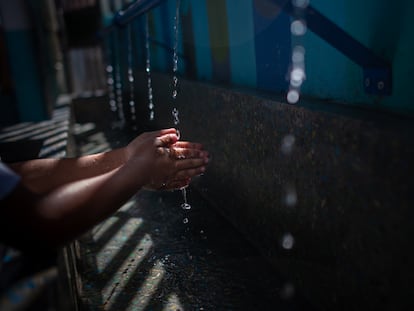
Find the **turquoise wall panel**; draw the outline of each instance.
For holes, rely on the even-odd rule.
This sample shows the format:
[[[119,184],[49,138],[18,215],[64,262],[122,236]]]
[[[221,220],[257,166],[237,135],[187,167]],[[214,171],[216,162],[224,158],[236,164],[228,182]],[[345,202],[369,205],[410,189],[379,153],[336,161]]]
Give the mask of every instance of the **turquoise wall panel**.
[[[208,19],[206,5],[206,0],[191,0],[191,9],[193,18],[195,54],[196,67],[197,75],[198,79],[203,80],[212,80],[212,62],[210,38],[209,30],[208,25]]]
[[[135,19],[132,25],[133,26],[132,30],[133,48],[133,57],[136,70],[143,70],[145,67],[146,56],[145,45],[145,18],[146,17],[142,16],[136,19]]]
[[[11,71],[15,84],[16,96],[20,121],[39,121],[48,118],[47,114],[44,95],[42,92],[41,77],[37,63],[33,38],[33,33],[29,30],[17,30],[5,32],[6,39]]]
[[[393,68],[393,92],[391,96],[381,97],[365,94],[363,87],[363,78],[362,69],[309,31],[303,40],[306,51],[306,63],[307,79],[303,86],[303,93],[314,97],[331,99],[349,104],[402,113],[414,113],[414,106],[411,99],[414,95],[414,89],[407,77],[414,75],[414,63],[411,58],[414,53],[414,26],[408,13],[414,9],[414,2],[402,0],[392,2],[372,0],[363,1],[353,0],[328,1],[324,0],[313,0],[312,5],[341,27],[356,39],[392,64]]]
[[[212,81],[228,84],[230,81],[230,63],[229,42],[228,23],[226,3],[221,0],[210,0],[206,2],[206,6],[208,18],[208,23],[210,39],[212,60]]]
[[[161,5],[162,11],[162,16],[165,33],[164,31],[163,42],[169,49],[165,49],[165,54],[167,66],[166,70],[169,72],[172,72],[173,66],[173,50],[175,42],[175,37],[174,26],[176,11],[176,1],[166,1],[165,5]],[[182,32],[181,27],[181,23],[179,23],[178,34],[177,52],[181,50],[181,36]],[[178,64],[183,63],[179,61]]]
[[[302,38],[292,38],[290,31],[291,17],[282,11],[274,2],[266,0],[181,0],[181,13],[192,18],[190,22],[186,21],[186,27],[191,26],[192,31],[186,31],[187,39],[192,45],[183,42],[183,27],[180,23],[179,36],[179,53],[190,56],[191,68],[199,80],[230,83],[236,86],[244,86],[283,94],[288,88],[288,77],[293,43],[303,45],[306,50],[306,79],[302,87],[302,94],[316,98],[332,100],[348,104],[397,112],[414,112],[414,105],[410,101],[414,96],[414,89],[409,78],[414,74],[414,63],[411,58],[414,53],[414,27],[409,14],[414,8],[414,2],[406,0],[394,1],[391,5],[388,1],[368,0],[364,1],[354,0],[312,0],[310,4],[356,39],[393,64],[393,96],[383,97],[366,94],[363,87],[363,73],[361,68],[310,31]],[[157,43],[151,43],[152,68],[159,71],[172,72],[173,27],[176,1],[170,0],[165,2],[150,12],[150,35]],[[185,73],[185,61],[179,59],[179,73]]]
[[[304,47],[306,51],[305,57],[306,73],[306,80],[303,85],[302,90],[304,94],[325,99],[338,98],[348,96],[349,91],[346,76],[347,68],[356,67],[352,69],[359,71],[360,78],[357,79],[356,83],[361,83],[358,87],[362,88],[362,72],[360,69],[338,51],[311,32],[309,30],[303,38],[298,40]],[[311,4],[322,13],[337,24],[338,26],[343,28],[345,24],[345,15],[343,14],[345,7],[342,1],[334,1],[324,4],[322,8],[320,2],[325,2],[327,1],[315,0]]]
[[[371,101],[374,107],[400,112],[414,112],[414,105],[411,100],[414,96],[414,89],[409,77],[414,76],[414,63],[413,59],[414,51],[414,26],[411,13],[414,9],[414,1],[400,0],[391,2],[387,1],[380,1],[368,0],[361,2],[352,0],[347,2],[346,11],[347,16],[353,16],[347,20],[347,27],[352,34],[371,48],[379,55],[390,61],[393,67],[393,94],[391,97],[379,98],[375,98]]]
[[[255,43],[254,29],[253,8],[253,4],[251,0],[250,1],[226,0],[227,7],[228,23],[229,36],[230,56],[231,82],[236,85],[252,87],[256,87],[256,66]]]
[[[262,90],[282,92],[286,91],[288,87],[287,75],[291,57],[290,17],[280,9],[277,5],[270,3],[266,0],[254,0],[254,22],[256,66],[257,66],[257,88]],[[252,58],[250,62],[255,61]]]
[[[165,25],[165,21],[163,19],[163,13],[162,15],[163,6],[160,6],[150,12],[149,15],[150,19],[149,20],[150,37],[154,40],[158,42],[163,42],[165,39],[165,34],[167,30]],[[168,54],[164,48],[158,44],[151,43],[151,49],[152,69],[167,72],[170,64],[167,61],[167,56]]]

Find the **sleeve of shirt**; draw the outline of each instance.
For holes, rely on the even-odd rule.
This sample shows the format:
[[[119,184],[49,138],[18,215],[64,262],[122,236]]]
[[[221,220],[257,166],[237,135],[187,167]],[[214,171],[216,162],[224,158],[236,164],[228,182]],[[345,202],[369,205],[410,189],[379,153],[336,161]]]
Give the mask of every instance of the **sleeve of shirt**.
[[[11,193],[20,181],[20,176],[15,173],[5,165],[1,162],[0,163],[0,200],[4,199],[9,193]]]

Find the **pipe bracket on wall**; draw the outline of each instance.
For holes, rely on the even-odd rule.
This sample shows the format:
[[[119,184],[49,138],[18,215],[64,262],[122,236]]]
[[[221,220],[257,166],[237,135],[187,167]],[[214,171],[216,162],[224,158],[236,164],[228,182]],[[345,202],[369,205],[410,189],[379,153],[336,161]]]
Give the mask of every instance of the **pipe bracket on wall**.
[[[391,95],[392,91],[392,66],[388,61],[378,56],[371,50],[362,44],[314,8],[311,6],[307,6],[304,13],[304,17],[308,28],[317,35],[354,62],[363,68],[363,86],[366,93],[377,95]],[[295,9],[290,0],[272,0],[286,12],[291,15],[295,15]]]
[[[110,33],[114,28],[124,27],[131,22],[136,18],[148,12],[157,6],[166,1],[167,0],[138,0],[134,2],[127,5],[126,7],[114,14],[114,16],[110,25],[102,29],[97,35],[101,37]]]
[[[364,86],[365,92],[369,94],[380,95],[386,95],[388,96],[392,94],[392,71],[391,66],[387,67],[378,67],[364,68],[363,75],[364,73]]]

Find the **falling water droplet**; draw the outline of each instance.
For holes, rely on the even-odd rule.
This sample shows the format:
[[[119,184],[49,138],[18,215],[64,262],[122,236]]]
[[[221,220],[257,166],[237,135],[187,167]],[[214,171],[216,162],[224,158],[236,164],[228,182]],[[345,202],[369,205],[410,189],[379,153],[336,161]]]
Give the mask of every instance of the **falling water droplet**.
[[[109,99],[110,110],[115,113],[116,113],[117,109],[117,106],[115,98],[115,90],[114,86],[115,82],[114,72],[114,68],[111,63],[113,62],[112,55],[113,57],[112,48],[111,50],[112,40],[112,36],[109,37],[110,43],[110,44],[107,48],[107,54],[106,52],[108,65],[106,66],[107,80],[108,95]]]
[[[291,56],[292,63],[290,75],[290,88],[287,94],[287,101],[291,104],[295,104],[299,102],[300,97],[300,93],[302,84],[305,79],[305,49],[300,45],[296,45],[292,50],[292,58]],[[292,0],[292,5],[295,7],[290,29],[292,34],[294,38],[295,43],[298,44],[302,37],[306,34],[307,30],[306,13],[306,8],[309,4],[309,0]]]
[[[296,189],[294,185],[290,184],[291,185],[287,185],[284,198],[284,204],[288,207],[295,207],[298,201],[298,198]]]
[[[191,209],[191,205],[190,205],[187,203],[182,203],[181,205],[182,209],[186,210],[190,210]]]
[[[300,45],[294,48],[292,54],[292,61],[295,65],[299,65],[303,64],[305,56],[305,50],[302,45],[301,47]]]
[[[300,20],[296,20],[291,23],[291,33],[296,36],[301,36],[305,34],[307,30],[307,27],[304,21]]]
[[[128,42],[128,71],[129,91],[130,101],[129,101],[131,120],[134,121],[136,120],[135,97],[134,90],[134,77],[133,66],[132,37],[131,24],[129,24],[127,28]],[[134,123],[132,126],[134,129],[136,126]]]
[[[294,244],[294,238],[289,232],[282,237],[282,247],[287,250],[291,250],[293,248]]]
[[[110,100],[110,107],[111,111],[115,112],[117,111],[117,107],[116,102],[115,100]]]
[[[184,201],[185,202],[181,204],[181,207],[186,210],[187,210],[191,209],[191,205],[189,203],[188,205],[187,196],[187,192],[186,187],[185,187],[181,189]]]
[[[121,30],[117,30],[113,32],[114,39],[113,37],[113,40],[115,45],[114,52],[115,65],[114,68],[114,79],[116,99],[119,124],[117,126],[123,127],[125,124],[125,116],[124,112],[123,103],[122,88],[123,88],[121,76],[121,56],[118,54],[120,53],[118,48],[116,47],[119,43],[119,38],[118,31],[120,31]]]
[[[287,101],[291,104],[296,104],[299,100],[299,98],[300,96],[298,91],[294,89],[293,89],[289,91],[287,95]]]
[[[295,142],[295,136],[291,134],[288,134],[283,138],[281,146],[281,151],[285,154],[287,155],[291,153],[293,150]]]
[[[184,224],[187,224],[189,222],[188,218],[184,218],[183,221]]]
[[[294,6],[301,9],[305,9],[309,4],[309,0],[292,0],[292,2],[293,6]]]
[[[178,125],[180,123],[179,116],[179,112],[177,108],[173,108],[172,112],[174,125]]]
[[[287,206],[292,207],[296,205],[297,201],[297,195],[295,191],[289,191],[286,195],[286,197],[285,202]]]
[[[178,50],[179,32],[180,10],[180,6],[181,0],[176,0],[176,9],[173,28],[174,32],[173,60],[173,84],[172,99],[175,101],[178,95],[178,78],[176,74],[178,70]],[[181,206],[185,210],[191,209],[191,205],[187,201],[187,197],[186,188],[181,188],[184,202]],[[177,126],[180,122],[179,117],[179,113],[178,109],[174,107],[172,111],[174,125]],[[180,133],[177,128],[177,137]]]
[[[280,297],[285,300],[287,300],[292,299],[295,293],[295,288],[293,284],[291,283],[286,283],[283,287],[280,292]]]
[[[146,43],[145,41],[146,59],[146,67],[147,79],[148,93],[148,97],[149,117],[150,121],[153,121],[155,115],[154,111],[153,96],[152,84],[151,69],[151,57],[150,42],[149,25],[149,21],[148,12],[145,16],[145,37]]]
[[[302,83],[303,79],[304,81],[305,75],[304,71],[302,68],[296,67],[298,68],[294,68],[291,73],[291,85],[297,87],[299,87]]]
[[[179,41],[178,34],[179,25],[180,13],[180,0],[176,0],[176,10],[174,20],[174,27],[173,25],[174,32],[174,36],[173,57],[173,90],[172,95],[173,99],[176,99],[178,93],[177,89],[178,83],[178,78],[176,74],[178,70],[178,39]]]

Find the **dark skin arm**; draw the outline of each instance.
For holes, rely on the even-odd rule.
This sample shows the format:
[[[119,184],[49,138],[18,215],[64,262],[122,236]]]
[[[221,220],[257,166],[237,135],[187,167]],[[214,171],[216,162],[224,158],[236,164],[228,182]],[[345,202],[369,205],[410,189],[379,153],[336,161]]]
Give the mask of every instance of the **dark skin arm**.
[[[160,188],[162,184],[167,184],[166,188],[170,189],[177,188],[187,185],[192,177],[204,172],[207,161],[207,153],[201,150],[201,145],[184,142],[177,143],[177,138],[172,129],[142,134],[121,151],[115,151],[93,161],[91,157],[65,163],[71,170],[64,173],[73,177],[64,176],[59,180],[60,173],[53,164],[49,170],[41,166],[40,162],[35,163],[38,171],[40,169],[41,174],[37,173],[28,178],[23,175],[22,181],[9,196],[0,202],[2,214],[0,221],[0,235],[5,243],[23,249],[37,248],[41,245],[47,248],[56,247],[71,240],[112,214],[140,189],[144,187],[151,188]],[[168,146],[174,146],[176,152],[184,155],[186,159],[179,159],[171,156],[171,152],[166,152]],[[49,178],[53,175],[53,185],[49,188],[43,185],[48,183],[43,178]],[[26,167],[26,173],[30,175],[32,171]],[[76,167],[81,168],[82,172],[78,172]],[[91,167],[85,164],[91,161]]]
[[[166,136],[162,139],[170,139],[169,136],[175,137],[176,129],[167,129],[158,132],[144,133],[132,141],[128,146],[102,153],[85,156],[77,158],[51,159],[37,159],[28,161],[9,164],[10,168],[22,177],[22,182],[27,188],[36,193],[44,193],[64,184],[83,179],[92,177],[109,172],[119,167],[124,164],[141,150],[140,148],[144,138],[155,133]],[[202,150],[201,144],[177,141],[174,137],[172,140],[164,141],[168,145],[173,144],[175,151],[186,158],[206,158],[208,153]],[[177,183],[180,176],[173,178],[175,185],[170,179],[170,189],[181,187]],[[186,180],[180,180],[181,186],[185,186]]]

